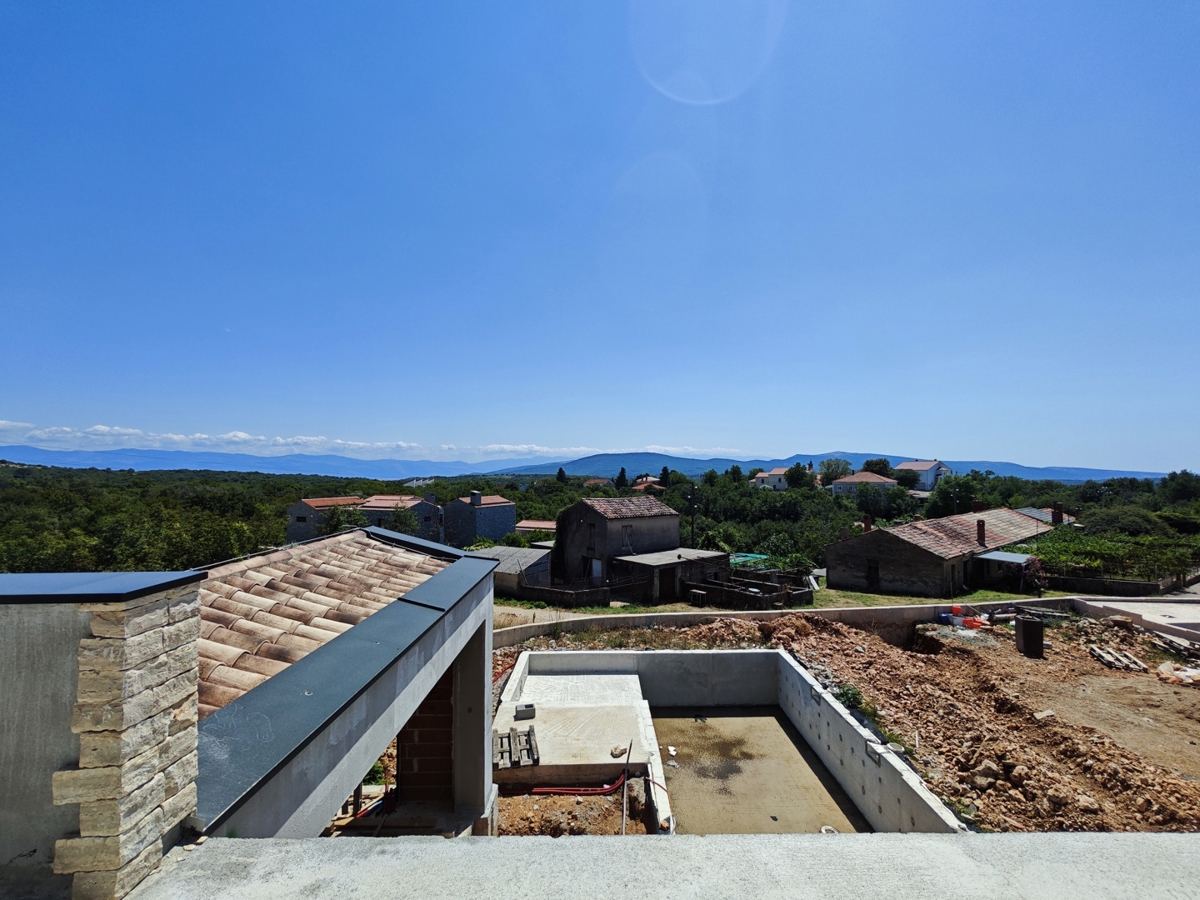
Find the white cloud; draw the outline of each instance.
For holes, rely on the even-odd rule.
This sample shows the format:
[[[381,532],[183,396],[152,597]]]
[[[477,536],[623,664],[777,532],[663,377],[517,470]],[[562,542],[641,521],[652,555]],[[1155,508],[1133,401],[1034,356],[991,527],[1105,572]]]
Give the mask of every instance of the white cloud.
[[[236,429],[221,434],[157,432],[119,425],[96,424],[81,428],[69,426],[44,426],[0,419],[0,440],[7,443],[35,445],[49,449],[120,449],[124,448],[190,450],[246,453],[263,456],[274,456],[292,453],[331,454],[370,459],[386,458],[478,461],[510,457],[532,457],[571,459],[607,452],[653,452],[685,456],[745,456],[733,448],[703,448],[654,445],[607,449],[585,446],[552,447],[536,443],[491,443],[469,446],[447,443],[429,446],[409,441],[356,441],[317,435],[269,436]]]

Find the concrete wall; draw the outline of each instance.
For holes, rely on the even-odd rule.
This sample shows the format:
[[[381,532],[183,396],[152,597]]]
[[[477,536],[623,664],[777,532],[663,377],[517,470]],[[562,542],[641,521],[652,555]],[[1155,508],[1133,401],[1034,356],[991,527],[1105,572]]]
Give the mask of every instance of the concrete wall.
[[[840,703],[783,650],[699,650],[695,651],[547,651],[522,654],[503,692],[503,702],[520,696],[527,675],[637,673],[644,699],[653,707],[779,706],[876,831],[952,833],[967,830],[925,786],[921,778],[904,762],[855,721]]]
[[[828,587],[832,589],[879,592],[936,597],[950,596],[952,591],[949,575],[952,563],[958,566],[958,584],[962,585],[964,560],[947,561],[881,529],[828,545],[825,551]],[[879,583],[873,586],[868,579],[868,566],[872,563],[878,564]]]
[[[850,716],[843,706],[788,654],[781,650],[773,651],[777,662],[777,703],[876,831],[953,833],[967,830],[924,784],[919,775]]]
[[[79,830],[79,805],[54,806],[51,789],[52,773],[78,764],[80,739],[71,729],[72,713],[77,697],[79,641],[90,636],[91,614],[72,604],[0,605],[0,834],[0,896],[16,896],[26,890],[40,890],[45,896],[70,895],[70,875],[54,876],[51,871],[55,841]]]
[[[458,499],[447,504],[444,509],[445,542],[454,547],[467,547],[480,537],[497,541],[515,530],[516,522],[516,512],[515,505],[480,506],[476,507]]]
[[[245,837],[312,837],[318,835],[437,683],[468,646],[455,682],[456,700],[461,696],[462,714],[474,721],[475,740],[466,739],[466,724],[455,728],[455,803],[484,811],[491,791],[490,670],[485,673],[483,660],[491,660],[492,579],[488,577],[474,588],[381,675],[214,831],[217,835]],[[231,740],[250,730],[232,725],[228,730]],[[270,722],[264,722],[259,729],[260,739],[269,740]],[[474,782],[468,782],[465,773],[474,771]]]

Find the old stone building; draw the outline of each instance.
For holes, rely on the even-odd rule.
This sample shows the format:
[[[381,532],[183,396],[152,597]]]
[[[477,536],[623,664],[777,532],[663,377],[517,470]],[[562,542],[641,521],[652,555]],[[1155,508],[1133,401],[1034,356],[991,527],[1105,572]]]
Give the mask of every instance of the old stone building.
[[[915,522],[889,528],[871,529],[860,535],[831,544],[826,549],[827,584],[829,588],[936,597],[953,597],[972,584],[975,577],[973,561],[978,555],[1030,539],[1048,530],[1047,524],[1010,508],[984,511]]]
[[[478,491],[472,491],[470,496],[459,498],[447,504],[443,514],[445,543],[455,547],[468,547],[481,537],[497,541],[516,530],[516,504],[499,495],[483,495]]]
[[[287,509],[288,521],[286,532],[288,543],[294,543],[311,539],[317,537],[324,512],[332,507],[349,507],[356,508],[364,502],[362,496],[351,496],[301,499]]]
[[[355,509],[362,513],[367,525],[382,528],[391,528],[391,518],[396,508],[412,510],[417,519],[416,536],[437,542],[441,540],[442,511],[431,493],[422,498],[411,495],[374,495],[365,499],[358,496],[301,499],[288,508],[287,541],[292,544],[318,537],[326,510],[335,507]]]
[[[555,577],[570,582],[590,580],[600,584],[609,578],[612,558],[679,548],[680,524],[679,514],[656,498],[643,496],[631,498],[584,498],[568,509],[559,520],[559,529],[556,533],[556,558],[560,563],[563,572],[555,571]]]

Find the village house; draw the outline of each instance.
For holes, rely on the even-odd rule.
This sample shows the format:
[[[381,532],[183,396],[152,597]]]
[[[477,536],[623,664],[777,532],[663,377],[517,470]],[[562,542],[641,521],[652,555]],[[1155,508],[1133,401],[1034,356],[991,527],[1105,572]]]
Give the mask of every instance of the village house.
[[[517,522],[515,529],[518,534],[527,534],[537,532],[545,532],[554,533],[556,529],[556,522],[553,520],[541,520],[528,519]]]
[[[888,490],[897,486],[898,482],[894,479],[884,477],[868,471],[861,471],[851,475],[835,480],[831,487],[833,495],[857,494],[858,489],[863,485],[870,485],[881,490]]]
[[[497,495],[483,495],[478,491],[472,491],[468,497],[459,498],[447,504],[443,513],[445,543],[455,547],[467,547],[482,537],[496,542],[516,530],[516,507],[514,502]]]
[[[423,498],[410,495],[375,495],[366,499],[359,507],[369,525],[381,528],[388,528],[394,511],[398,508],[412,511],[416,518],[417,524],[416,536],[433,541],[441,541],[442,509],[437,505],[435,494],[426,494]]]
[[[642,496],[630,498],[584,498],[574,504],[560,520],[564,523],[564,532],[556,534],[556,548],[564,570],[561,574],[556,571],[554,576],[569,582],[589,580],[600,584],[609,578],[612,558],[678,549],[680,541],[680,518],[677,512],[656,498]]]
[[[1011,561],[1005,555],[989,559],[989,554],[1007,546],[1030,540],[1052,527],[1033,517],[1012,509],[993,509],[875,529],[866,521],[864,533],[829,545],[826,550],[827,586],[832,589],[938,597],[952,597],[970,587],[982,585],[996,573],[987,567]]]
[[[357,508],[365,501],[359,496],[345,496],[341,497],[311,498],[301,499],[287,508],[288,522],[286,530],[287,542],[292,543],[308,540],[317,536],[323,512],[334,507],[346,507]]]
[[[915,486],[915,490],[926,492],[932,491],[940,479],[946,475],[951,474],[951,469],[943,463],[937,460],[915,460],[903,462],[895,466],[894,470],[899,471],[903,470],[917,472],[920,479]]]
[[[756,474],[752,480],[753,484],[758,487],[778,491],[782,491],[786,490],[788,486],[786,476],[787,469],[782,467],[777,467],[770,470],[762,471]]]

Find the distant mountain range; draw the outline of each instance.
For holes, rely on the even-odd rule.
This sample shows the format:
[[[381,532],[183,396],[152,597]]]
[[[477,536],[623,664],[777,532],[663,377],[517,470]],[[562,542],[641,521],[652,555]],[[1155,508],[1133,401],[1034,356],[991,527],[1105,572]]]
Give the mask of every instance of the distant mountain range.
[[[614,477],[623,466],[630,477],[643,473],[658,474],[664,465],[689,476],[698,476],[711,469],[722,472],[734,464],[740,466],[744,472],[756,467],[767,469],[790,466],[798,462],[812,462],[816,467],[823,459],[834,458],[845,459],[858,469],[866,459],[887,457],[893,465],[915,457],[902,455],[837,451],[817,454],[797,454],[784,459],[756,460],[739,460],[724,458],[696,459],[678,457],[655,453],[621,453],[593,455],[561,464],[567,474]],[[1034,480],[1055,480],[1071,483],[1120,477],[1161,478],[1165,473],[1066,467],[1028,467],[1013,463],[996,461],[942,461],[957,473],[965,473],[973,469]],[[527,475],[555,473],[560,463],[540,463],[504,470],[504,474]]]
[[[50,450],[27,446],[0,446],[0,459],[21,463],[76,468],[155,470],[187,469],[372,478],[382,480],[399,480],[419,477],[494,474],[524,476],[554,474],[561,465],[569,475],[614,477],[623,467],[630,477],[643,473],[658,474],[664,465],[693,477],[712,469],[721,472],[736,464],[746,471],[752,468],[788,467],[797,462],[813,462],[814,466],[828,458],[844,458],[857,469],[865,460],[885,456],[894,464],[914,457],[894,454],[837,452],[813,454],[797,454],[784,459],[740,460],[725,458],[695,459],[655,453],[603,453],[569,461],[528,458],[494,460],[479,462],[381,459],[365,460],[335,455],[294,454],[268,457],[233,453],[132,449],[88,451]],[[1118,477],[1161,478],[1165,473],[1066,467],[1029,467],[1007,462],[942,460],[959,474],[975,469],[1033,480],[1054,480],[1072,483]]]
[[[369,478],[381,480],[398,480],[424,476],[450,476],[508,470],[536,462],[537,458],[500,459],[477,463],[389,459],[365,460],[335,455],[292,454],[277,456],[261,456],[234,453],[136,449],[122,449],[91,451],[51,450],[27,446],[0,446],[0,459],[21,463],[76,468],[131,469],[139,471],[188,469],[276,474],[295,474]],[[556,462],[551,472],[558,471]]]

